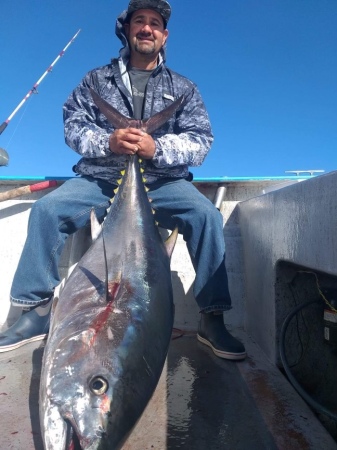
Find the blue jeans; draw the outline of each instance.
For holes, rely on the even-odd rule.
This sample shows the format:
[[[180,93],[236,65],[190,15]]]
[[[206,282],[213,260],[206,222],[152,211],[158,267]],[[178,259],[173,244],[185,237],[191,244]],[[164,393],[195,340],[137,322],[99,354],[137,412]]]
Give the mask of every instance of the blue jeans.
[[[55,287],[60,281],[58,265],[67,237],[90,222],[90,211],[94,207],[98,219],[103,220],[116,186],[105,181],[88,177],[71,178],[57,189],[44,196],[33,205],[28,222],[28,234],[13,281],[10,295],[12,304],[19,306],[34,306],[43,302],[51,296]],[[172,229],[177,226],[185,241],[196,273],[194,285],[194,295],[201,311],[208,312],[229,310],[231,305],[225,261],[225,248],[222,216],[212,203],[195,188],[193,184],[183,179],[164,179],[149,185],[148,195],[152,200],[152,206],[156,213],[154,217],[162,227]]]

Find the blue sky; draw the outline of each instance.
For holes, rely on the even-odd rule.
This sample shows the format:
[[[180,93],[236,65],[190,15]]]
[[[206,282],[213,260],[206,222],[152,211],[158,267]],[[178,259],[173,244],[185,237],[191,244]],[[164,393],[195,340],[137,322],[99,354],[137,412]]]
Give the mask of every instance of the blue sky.
[[[215,140],[213,146],[202,167],[191,169],[197,178],[282,176],[289,170],[305,170],[320,169],[328,172],[336,170],[337,129],[337,0],[211,0],[198,2],[191,0],[171,0],[172,16],[169,25],[170,36],[168,41],[167,66],[192,79],[200,89],[211,119]],[[0,22],[0,123],[6,120],[11,113],[79,28],[83,31],[39,86],[39,94],[32,96],[18,112],[0,137],[0,146],[9,152],[10,161],[8,167],[0,167],[0,177],[65,177],[73,175],[71,168],[80,157],[64,143],[62,117],[62,104],[88,70],[107,63],[118,54],[121,45],[114,32],[116,16],[127,6],[127,2],[116,0],[13,0],[2,3]]]

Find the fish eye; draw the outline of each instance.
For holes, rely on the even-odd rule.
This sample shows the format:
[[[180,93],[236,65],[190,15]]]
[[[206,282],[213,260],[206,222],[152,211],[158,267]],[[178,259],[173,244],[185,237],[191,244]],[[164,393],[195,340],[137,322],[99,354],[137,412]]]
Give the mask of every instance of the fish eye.
[[[109,386],[107,380],[101,376],[96,376],[91,380],[89,384],[89,388],[93,394],[97,395],[101,395],[107,392]]]

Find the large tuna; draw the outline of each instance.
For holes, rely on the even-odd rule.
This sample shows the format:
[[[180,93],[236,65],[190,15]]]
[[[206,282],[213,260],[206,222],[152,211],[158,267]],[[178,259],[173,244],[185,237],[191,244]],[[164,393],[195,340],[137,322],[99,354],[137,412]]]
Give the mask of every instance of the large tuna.
[[[170,268],[170,258],[177,235],[176,230],[164,245],[154,221],[153,214],[145,189],[137,155],[128,158],[125,174],[105,220],[101,232],[73,271],[53,308],[51,327],[44,354],[40,391],[40,417],[42,436],[46,450],[68,450],[83,449],[87,450],[120,449],[141,415],[153,393],[163,368],[171,336],[174,312]],[[131,126],[143,129],[149,133],[160,126],[174,113],[181,103],[181,98],[167,109],[146,121],[133,121],[121,115],[92,91],[93,100],[116,128]]]

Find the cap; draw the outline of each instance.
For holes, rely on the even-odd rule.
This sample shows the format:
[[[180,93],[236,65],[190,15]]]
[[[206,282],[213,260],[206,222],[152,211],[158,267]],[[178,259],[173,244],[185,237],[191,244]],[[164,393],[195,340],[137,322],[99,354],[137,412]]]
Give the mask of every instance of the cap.
[[[150,9],[155,11],[159,13],[162,17],[164,21],[165,27],[169,20],[171,13],[171,7],[169,3],[165,0],[131,0],[127,10],[127,14],[129,15],[136,11],[140,9]]]

